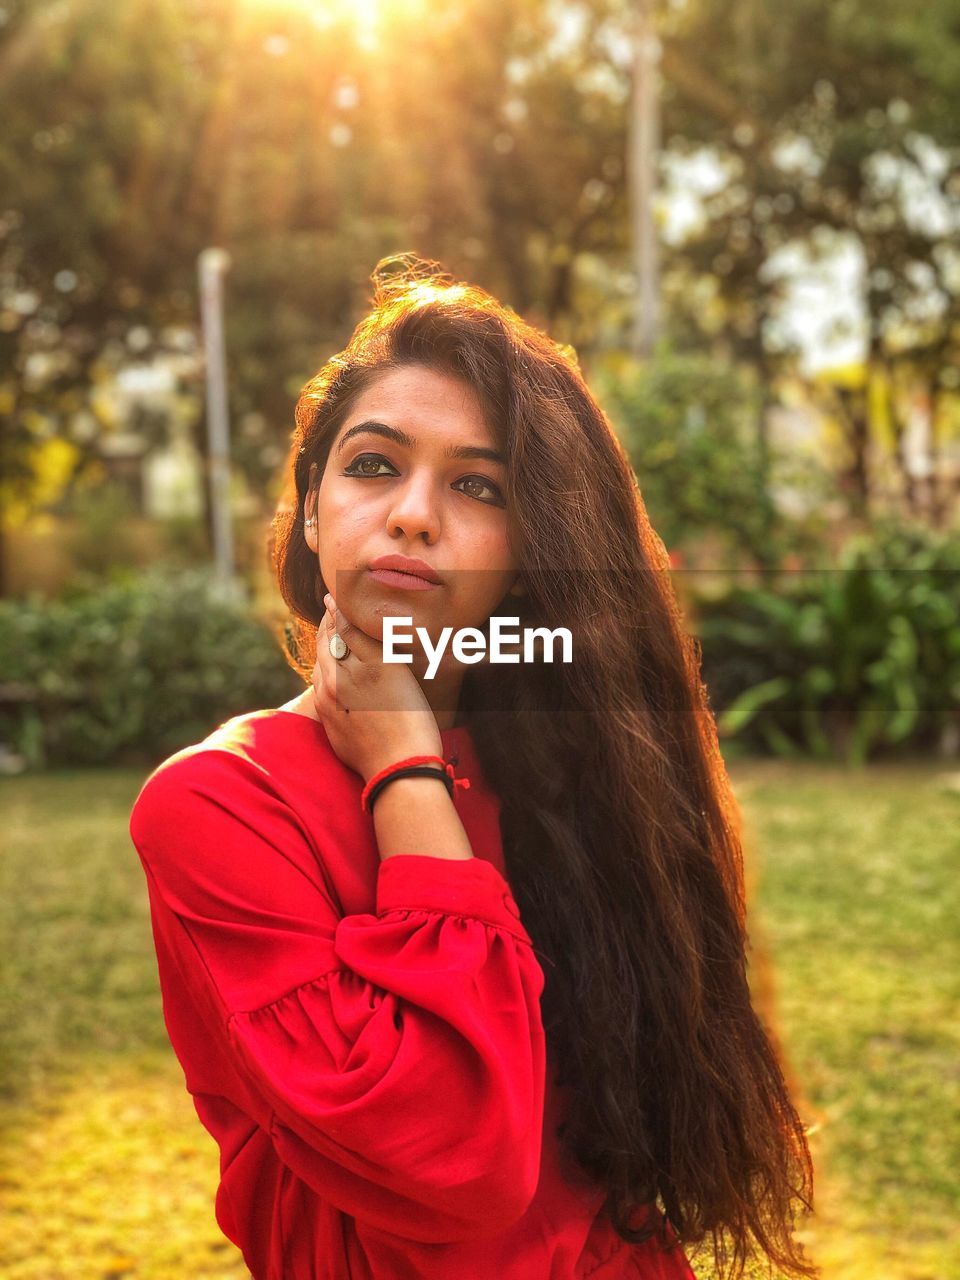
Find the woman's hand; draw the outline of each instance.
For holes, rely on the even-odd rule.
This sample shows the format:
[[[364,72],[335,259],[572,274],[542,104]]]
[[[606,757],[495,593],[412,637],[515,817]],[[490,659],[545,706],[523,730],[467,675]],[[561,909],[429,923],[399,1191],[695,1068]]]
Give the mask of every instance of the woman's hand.
[[[317,632],[317,661],[313,671],[314,705],[337,757],[367,780],[384,767],[410,755],[442,755],[442,742],[436,718],[415,675],[407,664],[383,663],[383,645],[349,622],[329,594],[324,597],[326,612]],[[336,631],[351,650],[345,659],[338,661],[329,651],[329,641]]]

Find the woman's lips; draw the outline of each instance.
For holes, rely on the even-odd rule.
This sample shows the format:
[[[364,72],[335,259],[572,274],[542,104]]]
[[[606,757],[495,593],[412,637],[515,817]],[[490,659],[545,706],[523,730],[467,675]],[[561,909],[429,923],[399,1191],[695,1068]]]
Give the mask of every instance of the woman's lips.
[[[439,588],[440,584],[412,574],[396,570],[379,568],[368,570],[377,581],[385,585],[406,590],[430,590]]]

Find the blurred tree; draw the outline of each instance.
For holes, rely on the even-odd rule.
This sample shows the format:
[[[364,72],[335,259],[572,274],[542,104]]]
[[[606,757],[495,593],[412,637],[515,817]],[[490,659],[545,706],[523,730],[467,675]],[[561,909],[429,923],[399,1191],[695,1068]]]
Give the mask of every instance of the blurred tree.
[[[0,45],[0,409],[6,411],[0,484],[25,489],[39,442],[52,435],[71,442],[76,475],[97,463],[100,434],[131,425],[103,391],[126,361],[170,360],[180,328],[197,326],[196,257],[216,243],[231,252],[226,332],[235,460],[254,489],[270,492],[292,428],[291,404],[304,380],[343,342],[369,296],[371,268],[381,255],[412,249],[485,286],[578,351],[588,372],[592,354],[627,342],[631,288],[625,176],[630,0],[460,0],[437,8],[422,0],[391,0],[372,35],[347,2],[256,4],[242,0],[4,0]],[[929,0],[923,12],[863,1],[801,0],[785,9],[769,0],[687,0],[662,6],[664,184],[673,160],[708,150],[724,179],[705,203],[705,226],[664,247],[666,318],[671,337],[752,365],[767,402],[797,353],[778,321],[785,285],[774,268],[777,251],[790,244],[818,253],[839,233],[858,245],[866,263],[861,299],[870,324],[869,367],[891,389],[926,386],[935,430],[946,433],[957,390],[957,120],[953,105],[960,47],[959,0]],[[834,411],[846,427],[847,461],[854,500],[867,502],[870,397],[831,389]],[[179,376],[197,446],[204,453],[201,374],[185,369]],[[904,193],[922,178],[938,211],[919,217]],[[891,391],[890,431],[902,434],[902,410]],[[761,448],[767,415],[762,397],[756,411]]]
[[[7,125],[0,146],[0,184],[4,193],[0,231],[0,393],[11,415],[4,443],[5,476],[27,478],[38,429],[74,442],[77,474],[96,464],[103,432],[141,427],[103,391],[125,360],[164,360],[178,326],[196,327],[196,256],[209,243],[227,247],[234,264],[227,285],[227,342],[236,461],[256,488],[270,484],[290,430],[292,398],[319,363],[342,345],[368,294],[370,269],[381,255],[410,247],[486,285],[558,332],[586,341],[587,331],[572,333],[574,260],[580,249],[608,242],[621,165],[617,96],[572,79],[584,55],[556,44],[556,15],[544,0],[465,0],[441,14],[422,5],[396,3],[384,10],[379,42],[372,47],[349,6],[257,5],[224,0],[70,0],[56,4],[14,2],[0,30],[0,105]],[[203,390],[197,372],[183,383],[199,403]],[[195,414],[196,445],[203,451],[202,414]]]
[[[812,561],[822,540],[823,526],[819,506],[830,497],[821,474],[795,455],[774,449],[766,471],[753,425],[758,389],[743,372],[702,354],[676,353],[661,342],[649,360],[607,359],[595,372],[594,383],[627,451],[652,523],[671,552],[695,559],[706,534],[710,537],[714,562],[697,567],[737,571],[744,567],[777,570],[788,553]],[[804,516],[785,515],[775,500],[777,487],[806,492],[808,510]]]
[[[756,365],[767,387],[798,349],[777,326],[785,285],[775,266],[776,252],[793,245],[817,258],[846,243],[863,261],[859,298],[865,320],[865,377],[860,387],[838,384],[826,398],[845,433],[847,487],[854,511],[866,514],[871,499],[870,444],[877,434],[870,410],[871,386],[905,387],[908,395],[887,397],[896,457],[902,461],[903,403],[919,385],[931,402],[932,462],[935,477],[940,431],[955,429],[960,348],[960,123],[956,111],[956,86],[960,72],[960,1],[932,0],[919,11],[896,4],[802,0],[785,7],[770,0],[744,0],[733,9],[717,0],[693,0],[680,7],[664,33],[665,109],[673,149],[708,147],[728,177],[705,202],[705,223],[674,251],[675,278],[668,288],[672,313],[691,335],[721,334],[731,355]],[[934,519],[944,518],[956,481],[945,477],[930,506]],[[911,476],[903,471],[907,502],[915,501]]]

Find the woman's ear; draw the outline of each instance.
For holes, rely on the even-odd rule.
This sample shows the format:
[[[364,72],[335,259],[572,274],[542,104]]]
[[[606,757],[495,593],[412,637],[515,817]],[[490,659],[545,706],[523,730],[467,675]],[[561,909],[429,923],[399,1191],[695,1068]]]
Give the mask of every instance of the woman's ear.
[[[303,526],[304,537],[307,544],[314,553],[318,552],[317,510],[318,504],[318,492],[314,485],[314,478],[317,464],[313,463],[310,468],[307,490],[304,501]]]
[[[508,594],[519,597],[526,595],[526,587],[521,578],[519,574],[510,588]]]

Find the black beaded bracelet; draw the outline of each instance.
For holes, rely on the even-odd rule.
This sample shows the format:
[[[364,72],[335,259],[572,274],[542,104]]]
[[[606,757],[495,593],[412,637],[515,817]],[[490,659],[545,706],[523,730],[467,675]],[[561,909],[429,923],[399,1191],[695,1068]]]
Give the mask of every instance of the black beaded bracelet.
[[[399,778],[415,776],[434,777],[444,782],[451,797],[454,793],[454,780],[445,772],[438,769],[431,765],[410,765],[397,770],[386,777],[381,779],[370,789],[366,800],[368,811],[372,813],[374,804],[381,791],[393,781]]]

